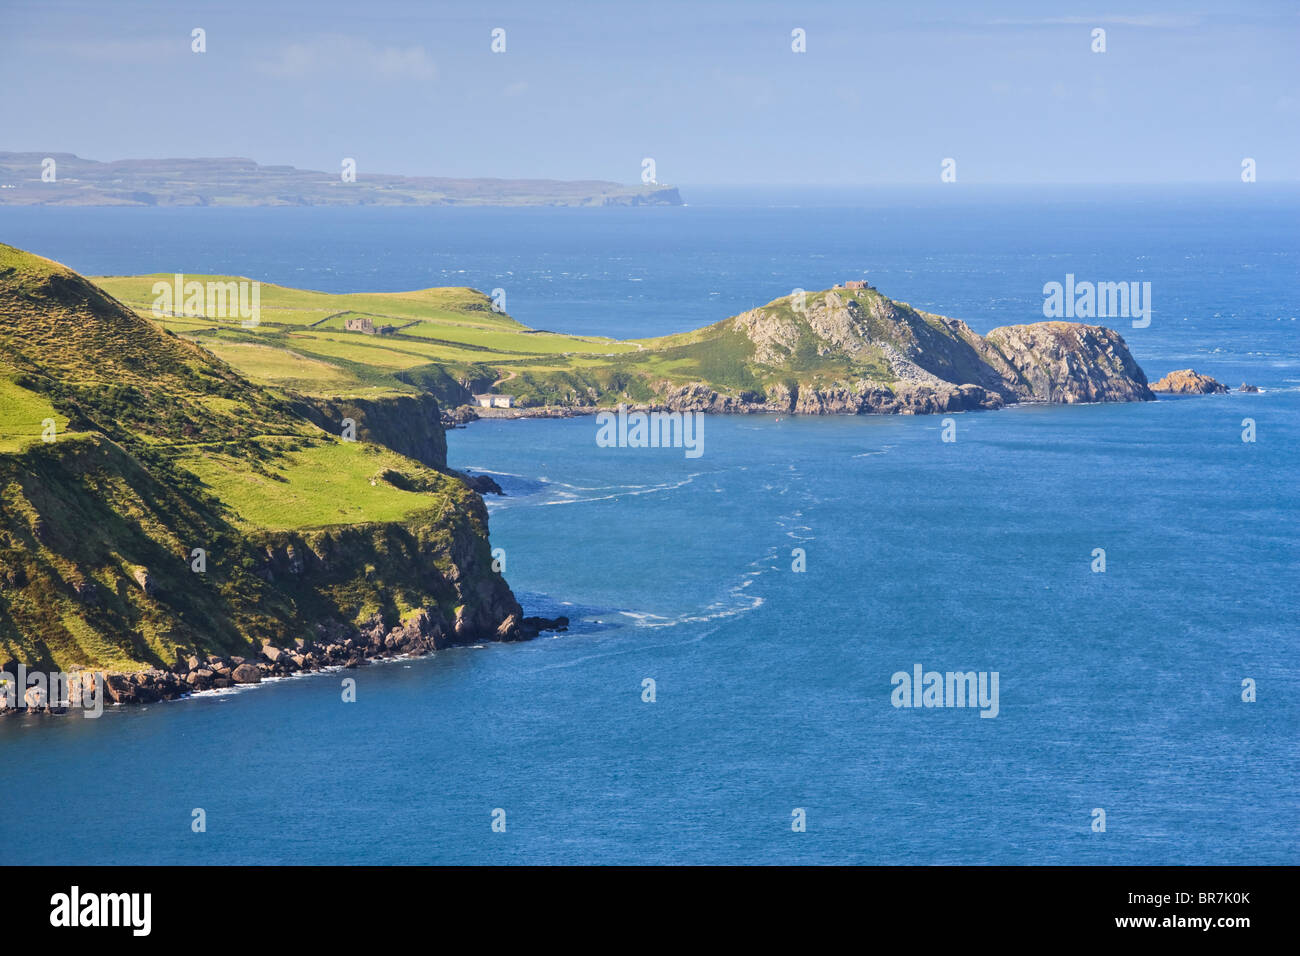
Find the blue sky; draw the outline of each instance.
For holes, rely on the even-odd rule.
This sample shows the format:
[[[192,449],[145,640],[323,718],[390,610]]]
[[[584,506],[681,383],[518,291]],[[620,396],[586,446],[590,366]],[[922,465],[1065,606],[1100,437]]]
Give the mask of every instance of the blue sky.
[[[1289,2],[1086,4],[1038,2],[774,3],[393,2],[386,0],[155,2],[132,0],[4,0],[0,41],[0,149],[72,152],[95,159],[171,156],[245,156],[264,162],[337,171],[342,156],[356,157],[359,172],[638,181],[643,156],[655,158],[659,181],[677,184],[887,184],[936,182],[943,158],[956,159],[958,183],[1238,182],[1243,157],[1255,158],[1260,182],[1300,181],[1300,4]],[[194,27],[207,31],[207,53],[190,52]],[[494,27],[506,29],[506,53],[489,50]],[[806,30],[807,53],[790,51],[794,28]],[[1106,29],[1106,53],[1092,53],[1092,29]]]

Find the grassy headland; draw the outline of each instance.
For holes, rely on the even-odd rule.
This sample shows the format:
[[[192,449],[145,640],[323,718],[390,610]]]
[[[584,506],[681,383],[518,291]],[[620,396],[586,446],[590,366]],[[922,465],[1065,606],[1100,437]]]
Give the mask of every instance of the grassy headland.
[[[1049,323],[1002,328],[982,338],[960,321],[916,310],[869,287],[832,289],[782,297],[756,309],[691,332],[639,341],[568,335],[532,329],[493,309],[488,296],[468,288],[437,288],[398,293],[330,294],[262,284],[260,325],[245,329],[238,317],[158,314],[153,285],[172,282],[172,275],[95,278],[102,288],[169,331],[198,343],[262,385],[304,395],[367,398],[430,393],[445,407],[467,404],[477,392],[508,394],[524,409],[552,406],[587,408],[629,402],[730,411],[933,411],[998,405],[1016,400],[1077,401],[1149,399],[1145,381],[1118,334],[1095,326]],[[187,280],[219,284],[248,281],[226,276],[185,276]],[[1066,352],[1081,359],[1065,371],[1052,371]],[[349,320],[368,321],[367,332],[348,328]]]
[[[320,425],[329,415],[252,382],[206,349],[145,319],[78,275],[50,261],[0,244],[0,665],[14,660],[45,669],[169,667],[187,654],[255,654],[262,641],[286,642],[328,631],[394,626],[422,611],[452,639],[489,639],[519,607],[499,574],[492,572],[486,510],[477,495],[445,467],[444,444],[425,442],[417,460],[370,440],[364,416],[354,442]],[[203,569],[195,569],[196,548],[204,553]]]

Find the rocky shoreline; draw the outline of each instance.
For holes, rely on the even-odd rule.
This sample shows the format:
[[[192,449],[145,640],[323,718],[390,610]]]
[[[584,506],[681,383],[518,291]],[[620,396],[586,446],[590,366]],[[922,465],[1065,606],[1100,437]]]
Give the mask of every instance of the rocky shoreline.
[[[836,300],[808,310],[805,317],[838,351],[862,351],[869,343],[881,353],[891,379],[859,377],[811,385],[789,377],[752,390],[721,391],[703,381],[676,383],[660,380],[646,383],[654,397],[647,401],[625,401],[634,410],[736,414],[826,415],[839,414],[933,414],[996,409],[1026,401],[1062,404],[1151,401],[1156,398],[1120,334],[1106,327],[1057,322],[1000,327],[981,337],[959,320],[931,316],[934,326],[917,316],[910,326],[897,316],[912,315],[896,306],[872,305],[888,312],[889,328],[906,329],[916,341],[900,337],[906,349],[879,337],[862,337],[869,325],[859,304]],[[793,331],[760,309],[733,320],[755,344],[756,368],[778,369],[784,348],[798,344]],[[566,417],[593,414],[608,405],[481,407],[461,406],[444,416],[444,427],[455,427],[480,418]]]
[[[747,415],[770,414],[843,415],[860,414],[932,414],[958,411],[999,409],[1010,403],[997,393],[973,384],[939,388],[926,384],[890,388],[862,381],[853,387],[841,386],[818,388],[777,386],[773,388],[771,397],[747,393],[736,395],[724,394],[702,383],[683,385],[669,390],[660,401],[624,403],[629,410]],[[464,406],[444,417],[444,427],[449,430],[464,427],[476,420],[512,420],[538,418],[573,418],[593,415],[613,408],[593,405],[568,406],[518,406],[506,409],[480,409]]]
[[[287,648],[265,643],[255,657],[207,655],[192,655],[177,662],[170,670],[156,669],[102,673],[105,702],[126,705],[178,699],[195,693],[260,683],[263,679],[336,669],[353,669],[379,660],[424,656],[446,648],[471,644],[479,640],[502,642],[530,640],[544,630],[567,631],[569,618],[509,617],[492,635],[475,635],[454,626],[447,628],[436,611],[420,610],[400,626],[387,628],[378,614],[349,636],[341,626],[318,625],[316,639],[298,638]],[[0,715],[20,713],[62,713],[65,708],[47,700],[35,687],[24,690],[24,699],[11,709],[0,696]],[[93,692],[95,677],[102,672],[83,670],[69,674],[70,698],[76,700]],[[18,669],[12,661],[3,669],[11,675]]]
[[[869,382],[860,382],[853,386],[834,386],[822,388],[776,386],[770,397],[744,393],[737,395],[724,394],[700,382],[674,388],[659,401],[624,403],[633,411],[696,412],[730,415],[921,415],[980,410],[994,410],[1019,403],[985,387],[970,384],[939,387],[927,384],[888,387]],[[588,416],[613,409],[599,406],[519,406],[508,409],[493,409],[483,416],[468,406],[457,410],[454,419],[444,419],[444,428],[462,428],[476,420],[512,420],[538,418],[568,418]]]
[[[1212,378],[1189,369],[1173,372],[1150,386],[1136,379],[1130,383],[1076,381],[1064,390],[1059,383],[1034,383],[1019,394],[1007,389],[968,384],[955,385],[937,380],[901,380],[890,386],[868,381],[824,387],[776,385],[763,394],[743,392],[737,395],[722,393],[702,382],[666,387],[660,401],[624,403],[633,411],[700,412],[712,414],[849,415],[883,414],[918,415],[998,409],[1017,404],[1062,404],[1152,401],[1159,394],[1218,394],[1233,391]],[[445,429],[464,428],[472,421],[487,419],[567,418],[593,415],[611,408],[592,405],[556,406],[550,405],[484,409],[464,405],[442,416]],[[1237,391],[1245,393],[1258,392],[1258,387],[1244,383]]]

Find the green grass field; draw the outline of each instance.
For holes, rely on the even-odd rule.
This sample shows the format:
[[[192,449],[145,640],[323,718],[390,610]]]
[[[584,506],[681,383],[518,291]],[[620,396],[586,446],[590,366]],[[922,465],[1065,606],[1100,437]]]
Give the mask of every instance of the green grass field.
[[[179,457],[178,462],[199,477],[205,488],[232,511],[238,524],[245,527],[281,531],[401,520],[416,512],[440,508],[448,503],[447,495],[436,492],[440,484],[450,480],[376,444],[321,440],[275,459],[261,474],[249,470],[246,460],[202,449]],[[407,485],[405,489],[394,485],[394,474],[398,482]]]
[[[32,444],[41,441],[46,420],[52,419],[55,424],[55,435],[64,434],[68,424],[68,418],[56,411],[47,397],[17,386],[7,374],[4,367],[0,365],[0,452],[20,452]]]
[[[892,378],[889,362],[874,344],[851,353],[830,346],[785,296],[761,307],[765,321],[794,330],[764,366],[756,362],[754,340],[731,319],[678,335],[627,341],[533,330],[493,308],[489,296],[469,288],[436,288],[396,293],[331,294],[267,284],[260,285],[260,321],[255,328],[242,327],[239,315],[158,315],[154,283],[175,284],[171,275],[95,278],[99,286],[154,323],[203,346],[259,384],[316,397],[372,398],[428,390],[445,406],[468,402],[474,392],[491,391],[513,395],[519,405],[564,404],[611,405],[623,400],[647,401],[676,385],[702,381],[722,391],[760,393],[773,384],[795,381],[811,386],[866,379],[885,382]],[[891,341],[902,325],[872,316],[887,300],[874,290],[807,292],[808,309],[832,294],[853,300],[881,341]],[[221,286],[246,280],[223,276],[187,275],[184,280]],[[345,328],[349,319],[367,319],[380,332],[370,333]],[[907,321],[924,326],[929,319],[901,305]],[[187,304],[214,311],[206,295]],[[188,303],[171,303],[176,312]]]
[[[307,393],[349,394],[363,391],[365,387],[363,381],[340,366],[318,358],[309,358],[293,350],[243,341],[223,341],[215,337],[204,340],[204,346],[219,358],[238,368],[247,376],[265,382],[272,382]]]
[[[245,327],[238,311],[228,306],[221,315],[220,301],[161,301],[154,288],[157,282],[176,287],[171,274],[128,277],[98,277],[94,283],[156,325],[199,343],[258,383],[315,396],[364,398],[415,391],[398,373],[435,366],[457,379],[478,381],[484,386],[497,379],[513,379],[520,369],[544,372],[566,368],[573,359],[589,367],[643,351],[641,345],[599,337],[566,335],[529,329],[506,314],[493,311],[490,297],[469,288],[436,288],[396,293],[329,294],[262,283],[259,290],[259,322],[255,328]],[[219,285],[245,281],[236,277],[186,274],[183,281]],[[393,329],[385,334],[346,330],[348,319],[368,319],[376,329]],[[180,314],[189,303],[205,314]]]

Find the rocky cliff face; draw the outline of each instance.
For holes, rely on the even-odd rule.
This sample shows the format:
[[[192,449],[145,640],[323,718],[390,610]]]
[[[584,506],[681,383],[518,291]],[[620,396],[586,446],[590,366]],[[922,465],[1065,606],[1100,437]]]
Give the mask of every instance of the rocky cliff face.
[[[433,468],[444,470],[446,466],[446,440],[438,401],[431,393],[373,399],[327,399],[302,397],[296,406],[303,416],[330,434],[342,434],[344,419],[351,419],[356,425],[356,439],[380,444]]]
[[[1149,401],[1153,398],[1144,373],[1133,359],[1124,340],[1117,332],[1103,327],[1061,322],[1044,322],[993,329],[983,340],[988,348],[983,354],[1019,400],[1060,403]]]
[[[451,494],[445,507],[399,521],[292,532],[243,533],[224,523],[215,511],[151,476],[120,449],[103,439],[90,438],[0,458],[0,493],[16,506],[0,520],[0,670],[16,675],[20,663],[30,672],[66,672],[89,687],[99,671],[108,703],[142,703],[333,666],[355,667],[383,657],[423,654],[457,644],[526,640],[544,629],[564,629],[568,621],[525,618],[504,578],[493,569],[487,534],[487,514],[480,498],[447,479]],[[178,540],[209,542],[211,562],[205,574],[196,575]],[[27,696],[17,709],[58,711],[58,702]],[[86,526],[112,530],[86,535]]]
[[[417,515],[401,522],[268,534],[257,540],[258,562],[254,574],[289,596],[313,629],[342,627],[346,631],[352,621],[394,627],[415,612],[422,616],[424,633],[439,646],[483,640],[518,639],[523,611],[500,573],[493,570],[487,531],[488,514],[480,496],[466,492],[453,508]]]
[[[220,505],[168,474],[156,474],[106,438],[89,435],[35,447],[21,455],[0,455],[0,492],[7,504],[0,516],[0,656],[42,671],[92,667],[118,672],[134,666],[171,667],[179,655],[251,655],[263,641],[285,642],[327,634],[339,641],[405,626],[415,614],[425,622],[419,633],[433,646],[526,637],[521,610],[503,576],[492,569],[486,509],[480,497],[451,476],[443,476],[427,510],[398,521],[340,526],[293,532],[259,532],[230,524]],[[205,549],[204,573],[194,573],[191,549],[197,543]]]
[[[946,383],[940,386],[901,384],[891,388],[863,379],[850,385],[808,386],[777,384],[760,393],[724,394],[702,383],[679,386],[665,384],[662,399],[648,406],[668,410],[739,414],[752,413],[816,414],[922,414],[1000,408],[1006,404],[1000,394],[972,385],[953,386]]]

